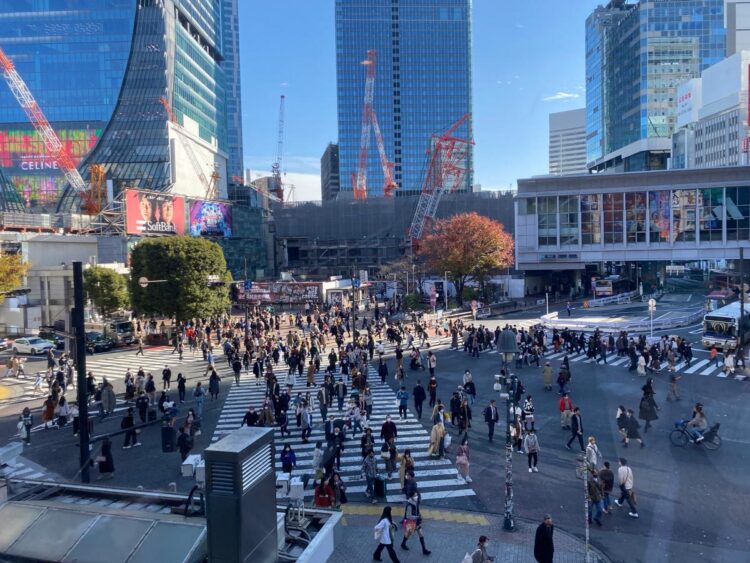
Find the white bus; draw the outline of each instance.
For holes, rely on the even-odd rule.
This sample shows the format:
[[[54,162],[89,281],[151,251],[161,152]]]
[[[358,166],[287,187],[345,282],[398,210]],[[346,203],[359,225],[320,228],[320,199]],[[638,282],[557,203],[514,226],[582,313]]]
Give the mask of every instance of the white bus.
[[[709,348],[713,346],[725,350],[733,350],[737,348],[740,331],[740,323],[742,323],[743,344],[750,340],[750,304],[746,304],[745,316],[741,318],[741,304],[738,300],[708,313],[704,317],[702,343],[704,347]]]

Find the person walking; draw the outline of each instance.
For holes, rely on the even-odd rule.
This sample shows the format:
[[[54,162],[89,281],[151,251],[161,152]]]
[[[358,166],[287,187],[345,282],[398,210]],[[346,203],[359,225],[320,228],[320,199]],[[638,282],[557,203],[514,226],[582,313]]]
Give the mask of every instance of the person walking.
[[[638,518],[639,516],[638,511],[633,497],[634,479],[633,469],[629,467],[625,458],[620,458],[617,477],[621,493],[621,497],[614,502],[621,507],[626,500],[630,509],[629,516],[633,518]]]
[[[602,483],[600,480],[596,471],[593,471],[587,480],[587,494],[589,502],[588,511],[588,519],[589,525],[593,520],[600,528],[602,525],[602,521],[603,507],[602,502],[603,494]]]
[[[459,477],[463,479],[467,483],[471,483],[472,480],[469,474],[470,462],[469,458],[470,454],[468,439],[468,434],[464,434],[456,453],[456,465]]]
[[[379,541],[378,546],[373,554],[373,560],[382,562],[381,555],[384,549],[388,552],[390,558],[393,563],[399,563],[398,557],[393,547],[393,542],[396,526],[393,522],[392,517],[392,510],[391,506],[385,506],[379,520],[374,529],[375,538]]]
[[[26,445],[30,445],[31,430],[33,426],[33,417],[29,408],[25,406],[19,419],[18,429],[20,434]]]
[[[206,394],[201,382],[198,382],[194,390],[193,395],[196,401],[196,413],[199,420],[202,416],[205,399]]]
[[[492,443],[494,434],[495,428],[499,420],[499,414],[496,405],[496,400],[492,399],[490,402],[489,406],[485,408],[484,415],[485,421],[488,427],[488,434],[489,442]]]
[[[657,412],[659,408],[654,399],[655,392],[653,388],[653,378],[649,378],[644,386],[642,387],[643,395],[640,402],[639,409],[639,418],[645,420],[644,433],[646,433],[651,426],[651,422],[657,420],[658,416]]]
[[[566,445],[566,449],[571,449],[571,443],[577,439],[579,443],[581,451],[584,452],[585,448],[583,442],[583,429],[582,420],[579,407],[575,407],[571,419],[571,436]]]
[[[282,465],[282,472],[287,473],[291,475],[293,468],[296,467],[296,456],[290,444],[286,443],[283,447],[282,451],[280,454],[280,461]]]
[[[678,388],[678,383],[681,378],[680,374],[676,372],[672,372],[670,375],[670,385],[666,400],[671,402],[672,400],[677,401],[681,399]]]
[[[168,365],[165,365],[165,367],[162,371],[163,386],[163,390],[168,391],[170,390],[172,372]]]
[[[143,356],[144,355],[143,344],[143,338],[139,335],[136,339],[137,351],[135,355],[139,355]]]
[[[570,429],[571,420],[573,412],[574,407],[572,401],[567,393],[562,395],[562,396],[559,402],[560,419],[561,429],[565,430]]]
[[[614,474],[610,467],[610,462],[605,460],[604,466],[599,472],[599,478],[602,484],[603,496],[603,510],[605,514],[610,514],[611,499],[614,483]]]
[[[597,471],[599,468],[602,461],[602,456],[597,444],[595,437],[589,435],[585,453],[585,458],[589,471]]]
[[[186,379],[181,372],[179,372],[177,378],[178,395],[180,404],[182,404],[185,402],[186,390],[186,384],[187,380]]]
[[[411,495],[407,500],[405,504],[403,523],[404,531],[404,536],[400,546],[402,550],[408,551],[407,542],[414,533],[418,535],[422,550],[422,555],[430,555],[431,551],[426,548],[422,523],[422,519],[420,511],[420,496],[418,491],[413,491]]]
[[[428,391],[430,399],[429,400],[429,407],[434,407],[436,404],[436,395],[438,384],[437,380],[435,376],[431,376],[428,382]]]
[[[545,391],[549,391],[552,389],[553,377],[553,371],[551,365],[549,361],[546,361],[543,370],[543,382]]]
[[[487,552],[489,545],[489,537],[480,534],[478,541],[477,547],[475,549],[470,555],[472,563],[485,563],[492,562],[496,559],[492,556],[489,556]]]
[[[125,430],[125,439],[122,448],[127,449],[131,448],[131,443],[133,447],[141,446],[141,444],[138,440],[137,436],[137,432],[134,427],[135,426],[133,410],[133,407],[128,407],[126,415],[121,422],[121,429]]]
[[[365,493],[367,497],[372,499],[372,504],[376,504],[377,502],[374,489],[375,481],[378,475],[377,460],[373,449],[371,447],[367,452],[363,459],[361,470],[361,473],[366,482],[366,488]]]
[[[96,480],[105,479],[109,479],[113,478],[115,469],[112,451],[112,443],[109,437],[105,437],[102,442],[101,453],[96,459],[99,472]]]
[[[626,426],[625,425],[626,436],[624,440],[623,447],[628,447],[629,440],[636,440],[642,448],[646,447],[640,435],[639,431],[640,425],[637,419],[634,415],[634,411],[631,409],[627,409],[625,422]]]
[[[525,431],[529,430],[529,423],[531,424],[530,429],[535,429],[534,414],[535,411],[531,394],[527,396],[523,404],[522,414],[523,426]]]
[[[424,388],[421,384],[421,380],[417,380],[415,387],[413,389],[412,394],[414,402],[415,410],[419,419],[421,419],[423,410],[423,403],[426,399],[426,393]]]
[[[523,440],[523,451],[527,454],[528,462],[528,472],[538,472],[538,455],[540,448],[535,429],[532,428],[526,435]]]
[[[209,393],[212,400],[217,400],[219,396],[220,392],[220,384],[221,378],[215,370],[212,370],[209,380]]]
[[[401,421],[406,420],[407,416],[407,411],[409,394],[406,390],[405,386],[401,386],[400,390],[398,392],[396,397],[399,403],[399,417]]]
[[[534,556],[537,563],[553,563],[554,551],[554,539],[553,541],[554,527],[551,515],[545,514],[542,522],[537,528],[535,536],[534,549]]]

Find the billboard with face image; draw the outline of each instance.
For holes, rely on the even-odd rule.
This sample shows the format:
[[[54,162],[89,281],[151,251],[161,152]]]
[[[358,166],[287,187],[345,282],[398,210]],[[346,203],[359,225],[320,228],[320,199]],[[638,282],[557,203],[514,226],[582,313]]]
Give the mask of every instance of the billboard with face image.
[[[184,197],[155,192],[147,192],[136,190],[127,190],[125,198],[126,204],[126,233],[136,235],[185,235],[185,202]]]

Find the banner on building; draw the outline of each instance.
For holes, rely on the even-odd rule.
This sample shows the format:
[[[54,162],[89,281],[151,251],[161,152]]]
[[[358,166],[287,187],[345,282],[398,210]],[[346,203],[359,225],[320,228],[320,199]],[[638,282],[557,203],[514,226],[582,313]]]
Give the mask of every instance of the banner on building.
[[[209,236],[232,237],[232,219],[231,206],[226,203],[196,200],[189,202],[189,231],[192,236]]]
[[[183,197],[164,193],[150,192],[128,189],[125,197],[126,207],[126,233],[136,235],[152,235],[156,234],[171,235],[185,235],[185,201]]]
[[[321,302],[321,284],[316,282],[254,282],[249,290],[245,290],[244,283],[239,281],[236,285],[238,303],[267,304],[303,304],[308,302],[315,303]]]

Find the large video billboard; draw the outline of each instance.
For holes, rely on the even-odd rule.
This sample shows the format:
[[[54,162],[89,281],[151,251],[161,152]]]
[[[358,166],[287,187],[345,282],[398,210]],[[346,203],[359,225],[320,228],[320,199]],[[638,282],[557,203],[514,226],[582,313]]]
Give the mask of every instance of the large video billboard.
[[[183,197],[155,192],[148,192],[130,189],[126,191],[126,230],[127,234],[141,235],[166,234],[180,235],[185,234],[185,201]]]
[[[189,202],[189,231],[192,236],[211,236],[232,237],[232,219],[231,206],[226,203],[194,200]]]

